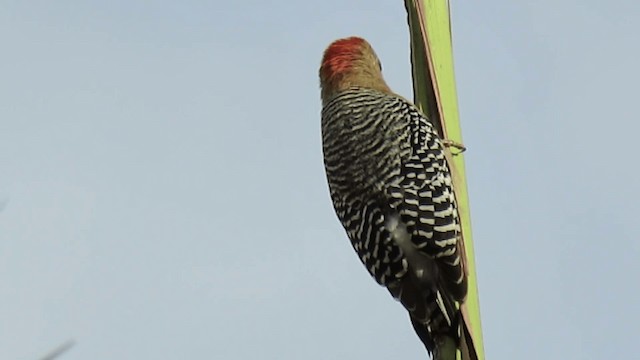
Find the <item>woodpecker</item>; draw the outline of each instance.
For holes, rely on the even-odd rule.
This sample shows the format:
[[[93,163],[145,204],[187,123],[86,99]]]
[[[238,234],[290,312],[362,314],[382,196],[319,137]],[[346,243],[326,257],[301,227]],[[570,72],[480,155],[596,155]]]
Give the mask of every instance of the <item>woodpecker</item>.
[[[383,286],[406,308],[415,331],[434,359],[455,359],[455,350],[459,349],[465,358],[464,344],[459,307],[467,293],[467,279],[463,246],[460,236],[460,224],[450,169],[445,153],[446,142],[442,140],[429,120],[414,104],[393,92],[384,80],[380,61],[370,44],[359,36],[335,40],[325,50],[319,71],[322,105],[322,138],[325,169],[334,209],[361,261],[374,279]]]

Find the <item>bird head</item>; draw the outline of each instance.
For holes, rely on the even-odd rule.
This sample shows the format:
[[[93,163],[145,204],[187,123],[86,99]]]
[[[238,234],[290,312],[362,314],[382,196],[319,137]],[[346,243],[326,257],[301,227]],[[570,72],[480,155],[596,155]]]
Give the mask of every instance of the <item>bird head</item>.
[[[358,87],[377,90],[390,93],[391,92],[382,75],[381,63],[372,47],[365,39],[358,37],[349,37],[334,41],[325,50],[319,72],[322,99],[324,104],[336,94],[352,87]]]

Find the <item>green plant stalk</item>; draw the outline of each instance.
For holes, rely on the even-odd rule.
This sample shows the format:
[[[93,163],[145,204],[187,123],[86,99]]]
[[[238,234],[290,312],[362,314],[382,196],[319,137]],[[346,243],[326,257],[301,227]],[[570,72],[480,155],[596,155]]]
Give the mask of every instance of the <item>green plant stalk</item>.
[[[411,53],[414,95],[414,101],[435,125],[443,138],[463,145],[459,118],[455,79],[453,67],[453,55],[449,5],[449,0],[405,0],[411,38]],[[464,159],[463,153],[449,156],[453,169],[455,192],[462,224],[462,236],[465,249],[469,289],[467,297],[461,308],[464,317],[469,325],[478,359],[484,360],[484,355],[477,284],[468,195],[466,183]]]

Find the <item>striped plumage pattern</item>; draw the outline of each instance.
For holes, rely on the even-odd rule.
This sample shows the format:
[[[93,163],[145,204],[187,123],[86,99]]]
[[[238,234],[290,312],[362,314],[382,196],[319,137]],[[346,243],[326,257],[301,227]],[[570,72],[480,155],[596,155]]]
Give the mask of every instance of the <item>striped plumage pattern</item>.
[[[429,350],[433,351],[433,337],[440,333],[458,332],[453,325],[456,312],[454,302],[464,300],[467,287],[459,238],[460,227],[450,173],[442,143],[430,122],[413,104],[396,95],[364,88],[353,87],[335,95],[325,103],[322,113],[322,135],[325,166],[332,200],[337,214],[362,262],[378,283],[385,286],[408,309],[417,332]]]

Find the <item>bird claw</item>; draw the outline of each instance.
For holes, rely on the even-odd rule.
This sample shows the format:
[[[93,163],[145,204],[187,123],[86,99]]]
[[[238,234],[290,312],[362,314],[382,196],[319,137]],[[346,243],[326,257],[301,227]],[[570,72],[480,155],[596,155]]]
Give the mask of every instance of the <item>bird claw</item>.
[[[441,141],[444,147],[449,148],[454,148],[460,151],[454,153],[452,150],[452,155],[456,156],[457,155],[461,154],[466,151],[466,147],[462,144],[454,141],[452,140],[446,139]]]

